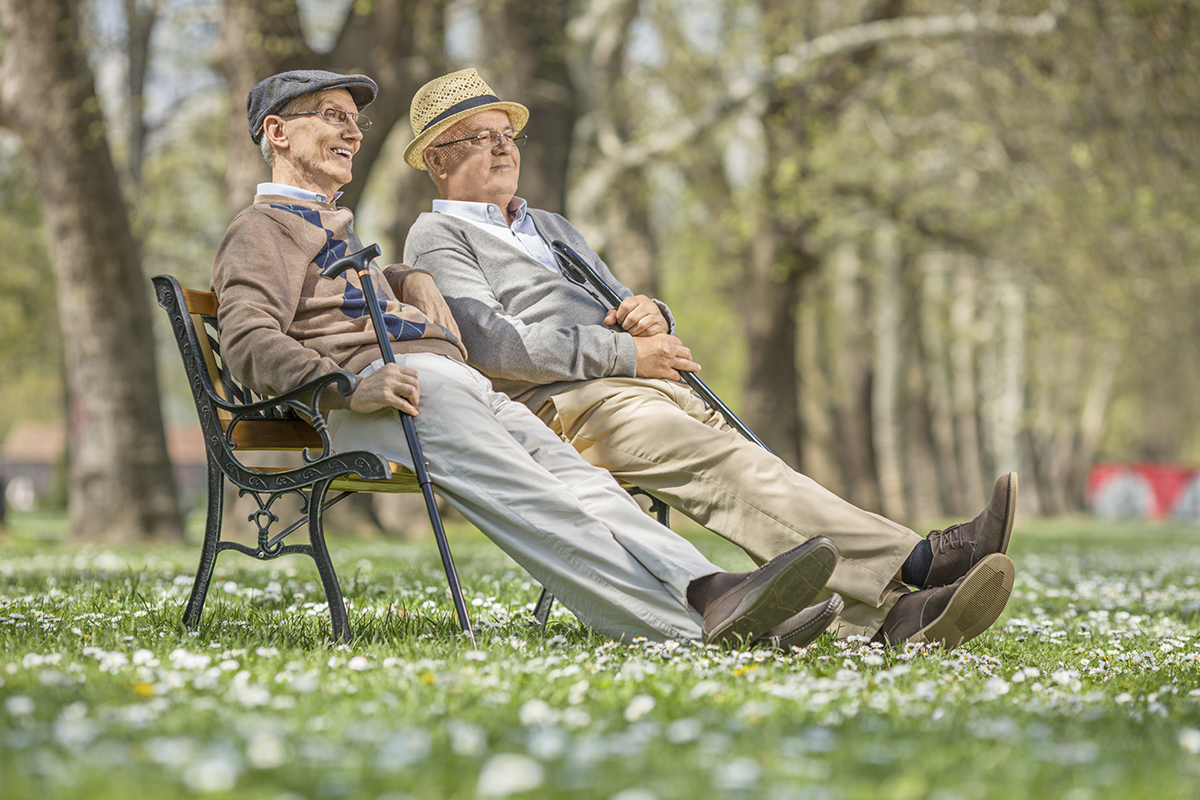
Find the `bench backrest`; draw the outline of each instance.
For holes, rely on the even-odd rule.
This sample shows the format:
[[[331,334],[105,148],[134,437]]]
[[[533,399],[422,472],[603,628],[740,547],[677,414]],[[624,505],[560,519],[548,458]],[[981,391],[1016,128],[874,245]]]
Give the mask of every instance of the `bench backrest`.
[[[185,343],[193,346],[191,361],[184,353],[185,367],[195,395],[198,390],[208,389],[223,401],[234,406],[249,405],[267,399],[234,379],[221,354],[221,336],[217,318],[219,305],[215,293],[182,288],[169,276],[158,276],[155,280],[157,287],[160,278],[168,278],[181,301],[174,309],[166,308],[174,320],[186,314],[188,323],[174,331],[183,351]],[[321,437],[311,424],[293,411],[268,410],[238,420],[237,425],[229,432],[234,416],[230,410],[214,404],[212,410],[223,432],[228,432],[230,442],[243,451],[320,449],[323,444]]]

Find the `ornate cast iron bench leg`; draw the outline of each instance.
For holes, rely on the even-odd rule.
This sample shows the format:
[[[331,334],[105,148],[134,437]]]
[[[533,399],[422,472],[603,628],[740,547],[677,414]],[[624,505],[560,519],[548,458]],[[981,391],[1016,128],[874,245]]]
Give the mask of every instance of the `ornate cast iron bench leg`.
[[[207,455],[207,491],[208,499],[204,538],[202,545],[200,560],[189,599],[183,617],[184,626],[194,630],[199,627],[202,612],[211,580],[219,547],[223,511],[224,477],[211,455]]]
[[[324,499],[332,478],[314,485],[309,501],[308,518],[311,546],[311,555],[316,564],[325,592],[331,616],[333,638],[340,643],[349,643],[352,637],[343,595],[328,551],[323,532],[323,523]]]

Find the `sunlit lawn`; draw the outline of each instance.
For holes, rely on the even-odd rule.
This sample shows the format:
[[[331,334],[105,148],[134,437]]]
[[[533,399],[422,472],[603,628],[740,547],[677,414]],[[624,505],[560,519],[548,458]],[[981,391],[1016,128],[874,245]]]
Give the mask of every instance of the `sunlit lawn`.
[[[1025,522],[1010,551],[1019,568],[1014,598],[994,631],[951,654],[915,649],[886,652],[859,642],[821,641],[804,653],[732,652],[673,643],[618,645],[588,633],[560,606],[546,630],[531,628],[526,618],[538,591],[527,576],[473,531],[452,531],[459,570],[481,635],[478,650],[458,635],[433,543],[334,540],[333,553],[350,605],[357,638],[349,648],[328,646],[329,622],[315,568],[300,556],[262,564],[236,554],[222,554],[202,628],[191,634],[178,622],[196,560],[195,548],[108,549],[57,544],[51,521],[15,520],[13,539],[0,545],[0,798],[238,797],[243,798],[469,798],[484,796],[643,798],[1180,798],[1200,795],[1200,528],[1146,523]],[[695,540],[720,563],[741,570],[748,562],[728,546],[704,536]]]

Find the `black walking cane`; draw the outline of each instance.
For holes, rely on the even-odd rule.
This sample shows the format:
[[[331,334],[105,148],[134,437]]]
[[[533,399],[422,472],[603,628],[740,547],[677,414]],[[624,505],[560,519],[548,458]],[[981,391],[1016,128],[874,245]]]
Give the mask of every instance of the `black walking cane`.
[[[477,646],[458,578],[444,530],[412,418],[403,412],[397,411],[401,421],[409,450],[413,460],[414,470],[424,497],[460,624],[469,637],[473,646]],[[381,254],[379,246],[375,244],[339,259],[322,270],[321,274],[328,278],[336,277],[352,267],[358,274],[365,301],[385,364],[395,363],[394,353],[386,334],[386,330],[369,270],[370,261]]]
[[[580,286],[589,283],[602,294],[604,300],[616,309],[623,300],[589,264],[582,259],[570,246],[560,240],[555,240],[550,244],[565,277]],[[769,448],[726,406],[698,376],[691,372],[679,370],[682,379],[710,406],[717,409],[731,426],[748,439],[770,452]]]

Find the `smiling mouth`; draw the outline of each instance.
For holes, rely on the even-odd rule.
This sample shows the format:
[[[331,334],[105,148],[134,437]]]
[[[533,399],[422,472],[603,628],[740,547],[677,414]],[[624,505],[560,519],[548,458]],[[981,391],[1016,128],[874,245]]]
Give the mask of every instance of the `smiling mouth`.
[[[334,148],[332,152],[336,155],[343,157],[349,160],[353,158],[353,153],[349,149],[343,148]]]

